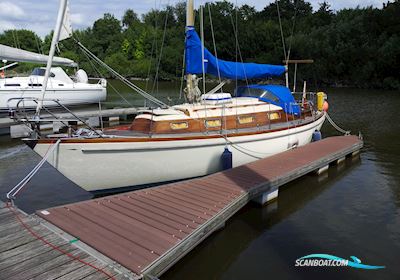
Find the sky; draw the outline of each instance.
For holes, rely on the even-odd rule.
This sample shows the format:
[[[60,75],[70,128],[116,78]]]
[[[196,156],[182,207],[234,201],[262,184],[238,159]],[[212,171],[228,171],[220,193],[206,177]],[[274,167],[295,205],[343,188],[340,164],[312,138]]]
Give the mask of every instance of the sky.
[[[0,0],[0,32],[9,29],[28,29],[33,31],[43,38],[47,34],[54,28],[58,10],[59,0],[20,0],[16,1],[10,0]],[[108,0],[104,1],[98,0],[69,0],[70,4],[70,12],[73,29],[80,29],[92,26],[93,22],[105,13],[110,13],[120,19],[123,15],[126,9],[132,9],[139,15],[145,13],[155,7],[162,8],[169,4],[173,4],[179,2],[179,0]],[[372,6],[380,8],[388,0],[328,0],[333,10],[339,10],[344,8],[348,8]],[[231,2],[238,5],[247,4],[256,7],[257,10],[261,10],[268,4],[275,0],[236,0]],[[314,9],[318,9],[318,4],[324,0],[307,0],[312,4]],[[196,5],[206,2],[206,0],[195,0]]]

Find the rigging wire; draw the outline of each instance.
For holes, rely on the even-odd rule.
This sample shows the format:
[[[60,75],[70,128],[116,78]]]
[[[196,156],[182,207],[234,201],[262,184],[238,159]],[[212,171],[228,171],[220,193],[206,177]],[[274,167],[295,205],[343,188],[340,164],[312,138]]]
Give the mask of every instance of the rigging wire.
[[[150,79],[150,75],[152,67],[153,61],[153,53],[155,53],[155,59],[157,62],[157,38],[158,18],[158,13],[155,13],[154,22],[153,39],[150,57],[150,61],[148,69],[147,78],[145,85],[145,91],[147,92]],[[157,0],[155,0],[154,3],[154,11],[157,11]],[[146,103],[147,100],[145,98],[144,102],[144,106],[145,108],[147,104]],[[161,4],[161,0],[160,1],[160,6]]]
[[[276,3],[278,15],[278,21],[279,21],[281,37],[283,49],[284,55],[285,61],[286,59],[286,65],[287,63],[287,56],[285,42],[283,31],[283,29],[281,19],[279,4],[279,0],[276,0]]]
[[[203,87],[203,93],[204,95],[206,90],[205,79],[205,74],[204,55],[204,48],[205,50],[204,43],[204,27],[203,12],[203,8],[204,2],[203,0],[200,6],[200,30],[201,42],[202,62],[202,67]],[[205,119],[207,119],[207,102],[204,102],[204,111]],[[208,127],[206,123],[205,124],[206,133],[208,133]]]
[[[180,84],[179,100],[183,99],[182,98],[183,95],[186,103],[187,102],[187,98],[185,94],[183,94],[183,89],[185,77],[185,62],[186,50],[186,46],[184,49],[182,61],[181,79]],[[186,45],[186,35],[185,37],[185,47]]]
[[[291,32],[289,44],[289,47],[287,55],[287,61],[289,60],[291,51],[292,44],[294,32],[296,20],[297,11],[297,7],[298,1],[295,0],[295,10],[293,20]]]
[[[90,58],[85,52],[81,50],[84,55],[85,55],[94,71],[102,78],[105,79],[104,75],[101,72],[93,63]],[[125,101],[128,105],[133,107],[133,104],[132,104],[123,96],[122,95],[111,83],[107,83],[107,85],[111,87],[115,93],[117,93],[118,96]]]
[[[211,7],[210,3],[207,3],[208,10],[210,19],[210,23],[212,39],[213,43],[214,50],[214,54],[216,58],[217,69],[218,75],[219,83],[222,83],[219,66],[218,56],[217,51],[215,37],[213,24],[211,10],[210,5]],[[223,91],[221,86],[221,88],[221,94]]]
[[[205,57],[204,53],[205,49],[204,44],[204,18],[203,9],[203,5],[201,5],[200,8],[200,28],[201,42],[202,42],[201,46],[202,58],[201,56],[202,62],[202,74],[203,82],[202,80],[203,88],[203,94],[207,93],[206,92],[206,84],[205,67],[204,62],[205,64]]]
[[[145,91],[148,91],[148,86],[150,78],[150,74],[152,66],[153,60],[153,56],[155,45],[156,36],[155,35],[152,43],[152,46],[150,56],[150,61],[148,69],[147,77],[145,85]]]
[[[167,26],[168,23],[169,9],[166,9],[166,12],[164,26],[163,34],[160,51],[156,68],[156,74],[154,80],[152,90],[152,92],[153,94],[156,87],[157,84],[157,89],[156,93],[158,93],[158,79],[159,71],[161,63],[162,55],[165,41]]]
[[[38,52],[39,54],[43,54],[43,52],[42,51],[39,43],[38,38],[36,35],[34,35],[36,44],[37,46]]]
[[[13,28],[12,33],[13,39],[15,48],[19,48],[17,44],[16,38],[15,35],[15,31]]]
[[[19,49],[21,49],[21,46],[19,41],[18,32],[16,31],[15,33],[18,46]]]
[[[97,57],[80,42],[74,38],[75,41],[82,49],[84,51],[95,61],[100,65],[106,69],[111,73],[130,87],[145,98],[159,106],[163,107],[168,108],[169,106],[155,97],[151,95],[139,87],[134,84],[116,71],[109,66]]]
[[[238,62],[238,60],[237,56],[239,55],[239,56],[241,63],[244,63],[239,43],[238,37],[238,33],[237,26],[238,28],[237,21],[237,6],[236,9],[236,25],[233,20],[232,14],[230,14],[231,22],[233,29],[235,38],[236,52],[236,62]],[[247,76],[246,71],[244,71],[245,79],[247,86],[249,85],[248,79]],[[244,67],[243,65],[242,67]],[[237,65],[236,66],[237,68]]]

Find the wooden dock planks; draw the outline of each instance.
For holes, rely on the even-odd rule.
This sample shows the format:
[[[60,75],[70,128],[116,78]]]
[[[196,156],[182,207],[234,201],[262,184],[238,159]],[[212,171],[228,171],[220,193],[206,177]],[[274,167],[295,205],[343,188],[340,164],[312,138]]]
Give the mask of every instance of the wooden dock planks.
[[[280,186],[361,149],[363,142],[354,136],[332,137],[258,161],[201,178],[166,185],[72,204],[36,212],[39,216],[79,239],[138,275],[147,276],[159,276],[172,265],[213,232],[250,200],[263,193],[276,190]]]
[[[73,245],[67,240],[42,225],[35,217],[26,215],[15,208],[9,209],[4,203],[0,201],[0,279],[16,280],[33,279],[66,279],[70,280],[87,279],[95,277],[91,279],[110,279],[110,277],[94,268],[78,261],[51,247],[30,233],[24,226],[25,225],[36,234],[51,244],[76,257],[78,257],[82,260],[104,270],[115,279],[123,279],[122,274],[113,269],[104,263]]]

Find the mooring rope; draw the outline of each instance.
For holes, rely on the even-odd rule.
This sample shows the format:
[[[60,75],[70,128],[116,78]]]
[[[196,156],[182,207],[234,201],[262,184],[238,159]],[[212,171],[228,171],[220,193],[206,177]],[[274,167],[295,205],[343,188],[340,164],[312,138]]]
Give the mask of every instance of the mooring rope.
[[[31,172],[27,175],[15,186],[7,193],[7,198],[11,201],[13,201],[18,193],[23,189],[26,185],[39,170],[43,165],[46,161],[49,156],[54,150],[58,145],[62,139],[58,139],[56,143],[49,147],[45,155],[39,163],[33,168]]]
[[[326,111],[326,117],[330,124],[337,130],[345,135],[350,135],[351,131],[349,130],[345,130],[338,126],[332,119]]]

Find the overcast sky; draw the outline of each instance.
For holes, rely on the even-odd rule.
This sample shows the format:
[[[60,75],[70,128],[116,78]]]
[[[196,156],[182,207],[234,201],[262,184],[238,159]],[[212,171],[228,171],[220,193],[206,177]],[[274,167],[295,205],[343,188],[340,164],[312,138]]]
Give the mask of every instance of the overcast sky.
[[[0,0],[0,32],[4,30],[17,28],[21,29],[23,28],[33,30],[42,37],[49,33],[54,28],[58,7],[59,0],[20,0],[16,1],[8,0]],[[70,10],[72,25],[74,29],[84,28],[92,25],[95,20],[101,17],[105,13],[109,13],[113,14],[120,19],[126,9],[131,8],[138,14],[142,14],[157,6],[162,8],[169,4],[173,4],[180,1],[174,0],[108,0],[104,1],[98,0],[70,0]],[[381,7],[388,0],[328,0],[333,10],[338,10],[345,8],[352,8],[358,6],[363,7],[368,6]],[[274,0],[238,0],[230,2],[240,5],[245,4],[255,6],[258,11]],[[323,2],[323,0],[307,0],[313,4],[314,9],[318,8],[318,3]],[[207,1],[195,0],[196,5]]]

